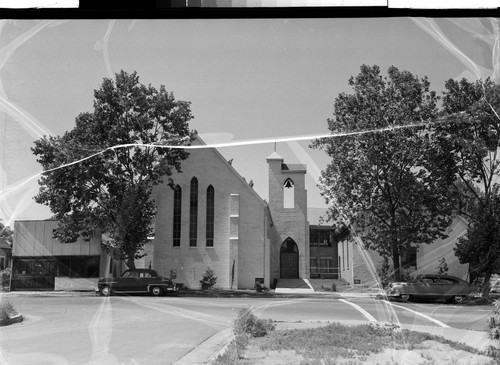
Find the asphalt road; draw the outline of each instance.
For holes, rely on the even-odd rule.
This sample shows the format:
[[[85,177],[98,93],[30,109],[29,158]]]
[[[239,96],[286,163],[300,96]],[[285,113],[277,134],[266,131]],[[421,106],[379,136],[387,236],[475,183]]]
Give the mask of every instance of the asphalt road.
[[[458,306],[435,303],[412,303],[390,302],[367,298],[300,298],[296,299],[262,298],[150,297],[146,296],[80,297],[42,297],[12,296],[7,299],[26,317],[23,323],[0,328],[0,364],[12,365],[23,364],[104,364],[108,365],[121,364],[172,364],[205,340],[220,330],[228,328],[240,309],[250,305],[258,316],[284,322],[311,321],[340,321],[389,322],[428,326],[449,327],[479,330],[487,330],[487,322],[492,310],[491,306]]]

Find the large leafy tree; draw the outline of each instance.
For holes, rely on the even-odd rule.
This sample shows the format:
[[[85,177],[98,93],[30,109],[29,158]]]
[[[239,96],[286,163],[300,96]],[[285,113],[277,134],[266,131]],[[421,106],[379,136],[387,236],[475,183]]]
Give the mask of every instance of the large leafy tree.
[[[445,84],[446,89],[443,99],[443,109],[444,121],[435,125],[435,138],[441,146],[442,153],[447,155],[456,176],[455,184],[463,202],[467,203],[462,211],[469,221],[467,234],[459,240],[455,250],[460,262],[470,264],[471,277],[484,276],[484,294],[487,290],[491,274],[500,269],[500,229],[499,188],[498,179],[500,172],[500,162],[498,158],[498,150],[500,143],[500,86],[489,79],[470,82],[465,79],[458,81],[449,79]]]
[[[151,86],[141,84],[135,71],[132,75],[122,71],[113,79],[104,79],[100,88],[94,91],[94,111],[79,114],[76,120],[76,126],[62,136],[45,136],[35,142],[33,152],[46,172],[39,181],[40,189],[35,199],[39,203],[48,205],[58,221],[56,236],[62,243],[74,242],[80,236],[89,240],[97,231],[103,235],[102,246],[115,258],[125,261],[129,268],[135,268],[134,259],[139,258],[141,249],[153,233],[152,222],[156,212],[156,207],[151,195],[153,187],[167,178],[169,183],[173,183],[170,177],[174,169],[180,171],[182,162],[189,154],[183,149],[139,145],[187,145],[195,134],[189,130],[188,121],[192,118],[189,102],[175,100],[173,94],[166,91],[163,85],[158,90]],[[127,143],[134,146],[113,148]]]
[[[420,79],[407,71],[401,71],[393,66],[388,69],[388,75],[383,77],[378,66],[362,65],[359,75],[350,78],[349,83],[353,90],[352,94],[342,93],[334,100],[334,117],[328,120],[329,129],[334,136],[313,141],[313,147],[325,149],[331,161],[320,178],[320,187],[329,207],[329,216],[336,225],[349,225],[364,242],[365,247],[375,250],[384,257],[392,259],[395,279],[400,280],[400,256],[409,250],[412,244],[431,243],[436,239],[445,237],[453,215],[452,205],[447,198],[451,175],[442,170],[443,161],[434,158],[433,145],[421,123],[434,121],[437,114],[436,104],[438,99],[434,91],[430,91],[427,78]]]

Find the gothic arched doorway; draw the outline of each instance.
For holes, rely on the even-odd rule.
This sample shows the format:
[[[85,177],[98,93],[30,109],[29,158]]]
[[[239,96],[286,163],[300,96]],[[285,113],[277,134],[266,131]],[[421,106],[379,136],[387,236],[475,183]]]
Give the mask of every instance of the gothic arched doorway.
[[[298,248],[296,244],[293,239],[287,238],[283,243],[280,250],[280,278],[285,279],[295,279],[299,278],[299,257]]]

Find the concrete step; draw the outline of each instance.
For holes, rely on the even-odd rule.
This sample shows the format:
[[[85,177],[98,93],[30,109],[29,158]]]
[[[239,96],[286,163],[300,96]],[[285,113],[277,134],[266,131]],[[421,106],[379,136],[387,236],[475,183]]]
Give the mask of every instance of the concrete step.
[[[277,284],[275,291],[277,293],[314,293],[314,290],[310,284],[307,279],[280,279]]]

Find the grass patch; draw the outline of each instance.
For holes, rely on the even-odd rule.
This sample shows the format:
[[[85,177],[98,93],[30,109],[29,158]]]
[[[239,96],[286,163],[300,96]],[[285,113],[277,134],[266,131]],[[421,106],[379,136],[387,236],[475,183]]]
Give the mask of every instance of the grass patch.
[[[9,318],[17,314],[18,314],[14,307],[13,306],[9,301],[5,301],[5,302],[0,303],[0,320],[4,320]]]
[[[262,341],[259,341],[260,348],[264,351],[276,350],[274,351],[293,350],[304,357],[306,364],[335,364],[335,359],[340,358],[351,359],[355,361],[371,354],[381,352],[386,348],[415,350],[423,341],[432,340],[446,344],[457,350],[461,350],[476,354],[477,350],[467,345],[451,341],[439,336],[407,330],[399,331],[391,327],[385,327],[377,325],[370,325],[348,326],[337,323],[333,323],[324,327],[306,329],[286,330],[273,332]]]

